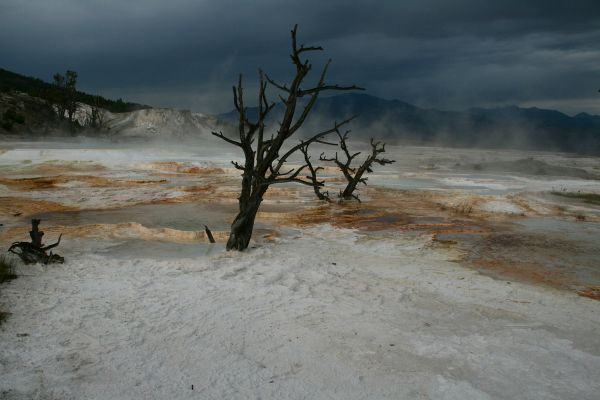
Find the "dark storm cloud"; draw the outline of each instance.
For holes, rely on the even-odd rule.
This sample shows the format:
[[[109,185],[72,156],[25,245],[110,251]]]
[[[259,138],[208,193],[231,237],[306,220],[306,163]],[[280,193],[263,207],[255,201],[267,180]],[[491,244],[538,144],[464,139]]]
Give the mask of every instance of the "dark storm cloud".
[[[230,109],[229,88],[239,71],[253,80],[259,66],[282,80],[289,76],[289,29],[295,23],[300,23],[300,37],[303,42],[323,45],[334,63],[329,74],[334,81],[363,84],[373,94],[388,98],[398,98],[421,105],[452,109],[481,105],[526,104],[550,105],[571,112],[585,110],[600,113],[600,102],[596,92],[600,84],[600,1],[487,1],[461,0],[352,1],[198,0],[91,1],[79,0],[3,0],[0,4],[0,67],[48,79],[55,72],[70,68],[79,71],[81,88],[153,104],[216,112]],[[321,55],[314,64],[325,61]]]

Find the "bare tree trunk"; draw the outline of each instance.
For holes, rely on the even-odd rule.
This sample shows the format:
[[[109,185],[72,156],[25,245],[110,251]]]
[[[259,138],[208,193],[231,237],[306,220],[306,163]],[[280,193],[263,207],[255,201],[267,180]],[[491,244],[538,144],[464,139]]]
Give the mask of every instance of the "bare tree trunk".
[[[39,230],[39,225],[41,221],[40,219],[32,219],[31,221],[32,225],[32,229],[29,233],[31,238],[31,244],[36,247],[40,249],[43,245],[42,242],[42,238],[44,234],[44,232]]]
[[[246,249],[249,245],[253,230],[256,216],[262,201],[262,195],[260,198],[256,198],[249,201],[237,215],[232,224],[229,238],[226,247],[227,250],[236,250],[240,251]]]
[[[360,180],[354,180],[350,181],[342,192],[339,197],[345,200],[350,200],[354,198],[355,199],[360,203],[360,199],[355,195],[353,194],[359,181]]]

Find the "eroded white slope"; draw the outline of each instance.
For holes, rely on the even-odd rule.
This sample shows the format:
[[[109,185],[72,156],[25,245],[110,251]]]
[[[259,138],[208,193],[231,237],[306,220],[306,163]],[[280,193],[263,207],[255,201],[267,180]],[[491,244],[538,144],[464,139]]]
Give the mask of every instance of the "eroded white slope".
[[[101,109],[103,121],[102,133],[125,137],[143,137],[167,139],[175,137],[197,138],[207,138],[211,131],[219,130],[219,123],[215,117],[187,110],[180,110],[169,108],[151,108],[121,113],[112,113],[107,110]],[[91,106],[79,102],[79,107],[74,118],[83,126],[87,125],[87,120],[91,114]]]
[[[111,133],[126,136],[138,136],[159,137],[163,138],[174,136],[208,137],[211,131],[215,130],[217,125],[216,118],[207,116],[199,113],[193,113],[187,110],[179,110],[163,108],[148,109],[119,114],[111,114],[107,125]]]

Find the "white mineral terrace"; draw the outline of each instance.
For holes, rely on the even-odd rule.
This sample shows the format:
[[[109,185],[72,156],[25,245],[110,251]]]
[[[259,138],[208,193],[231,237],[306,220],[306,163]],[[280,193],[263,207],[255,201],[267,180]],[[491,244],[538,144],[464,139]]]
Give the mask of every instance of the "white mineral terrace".
[[[359,193],[363,203],[343,206],[319,204],[310,187],[287,185],[270,189],[258,218],[252,246],[245,252],[224,252],[228,226],[235,215],[238,177],[229,161],[240,156],[212,141],[193,147],[143,146],[91,143],[1,143],[0,165],[0,246],[4,251],[12,241],[27,239],[31,217],[40,218],[45,241],[51,244],[63,232],[61,244],[55,250],[67,260],[60,265],[18,265],[18,278],[0,286],[0,310],[11,314],[0,326],[0,398],[14,399],[488,399],[598,399],[600,383],[600,205],[555,193],[600,193],[600,159],[562,154],[388,146],[386,156],[398,162],[376,170]],[[331,193],[337,193],[342,183],[334,168],[322,172]],[[213,230],[217,243],[208,245],[204,232],[205,223]]]

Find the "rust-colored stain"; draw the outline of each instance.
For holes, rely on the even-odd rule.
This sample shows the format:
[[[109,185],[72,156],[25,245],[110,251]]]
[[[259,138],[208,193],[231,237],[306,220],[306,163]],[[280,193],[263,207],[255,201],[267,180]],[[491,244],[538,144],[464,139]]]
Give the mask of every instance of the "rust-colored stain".
[[[504,222],[520,217],[483,211],[483,206],[494,197],[443,191],[400,190],[367,186],[361,188],[358,194],[363,202],[324,203],[315,199],[310,186],[276,185],[269,188],[256,218],[271,229],[256,229],[254,237],[259,241],[272,242],[279,238],[278,227],[287,226],[303,227],[325,224],[366,232],[410,232],[431,235],[434,244],[462,249],[464,263],[496,278],[523,281],[572,291],[584,297],[600,300],[600,286],[590,285],[580,281],[570,267],[569,255],[578,252],[576,244],[541,234],[522,234]],[[182,203],[201,202],[231,205],[233,219],[239,194],[239,178],[226,169],[201,167],[185,163],[163,162],[153,164],[156,169],[148,180],[116,179],[86,175],[67,174],[71,171],[101,170],[100,166],[87,164],[78,166],[54,164],[36,166],[41,176],[21,178],[0,177],[0,183],[17,191],[59,189],[67,185],[97,187],[133,187],[143,185],[164,185],[164,191],[183,191],[186,195],[147,201],[151,203]],[[164,228],[147,228],[137,224],[99,224],[76,226],[48,226],[44,228],[50,238],[64,232],[65,236],[82,237],[130,238],[182,242],[196,242],[205,240],[203,231],[182,231]],[[18,218],[45,212],[71,211],[77,209],[50,201],[33,200],[17,197],[2,197],[0,201],[0,216]],[[29,227],[5,228],[0,237],[4,241],[26,239]],[[528,205],[527,199],[515,197],[508,200],[522,208],[529,215],[536,215],[536,211]],[[218,242],[227,241],[228,232],[212,232]],[[328,177],[328,182],[339,181],[339,177]],[[330,193],[334,202],[336,194],[332,189]],[[180,187],[173,187],[173,182],[181,182]],[[557,260],[566,260],[562,267]],[[557,211],[558,215],[567,215],[562,211]]]
[[[557,271],[553,271],[543,264],[534,262],[515,262],[514,260],[498,259],[480,259],[473,262],[473,264],[476,268],[503,279],[511,279],[533,283],[548,285],[553,287],[565,289],[571,286],[572,282],[572,278],[568,274]]]
[[[274,230],[262,230],[259,232],[263,240],[267,242],[274,242],[281,237],[278,231]]]
[[[595,285],[597,286],[589,286],[584,288],[577,291],[577,294],[581,296],[600,301],[600,285]]]
[[[193,186],[185,187],[184,190],[185,192],[192,193],[213,194],[215,193],[215,189],[214,186],[210,185],[203,185],[201,186]]]
[[[172,172],[180,174],[208,175],[221,175],[225,173],[225,170],[221,168],[211,167],[201,167],[185,163],[175,162],[155,162],[151,164],[157,169],[163,171]]]
[[[127,222],[129,223],[109,224],[95,224],[72,226],[53,225],[44,227],[45,237],[46,241],[51,241],[60,234],[63,234],[64,238],[73,237],[90,237],[108,239],[130,239],[153,240],[180,243],[188,243],[207,242],[208,240],[204,230],[194,231],[186,231],[168,228],[149,228],[137,223]],[[19,240],[26,240],[29,236],[29,226],[8,228],[0,234],[0,240],[7,243]],[[225,242],[228,237],[228,232],[224,231],[212,231],[214,239],[218,242]]]
[[[497,228],[474,245],[466,247],[465,261],[481,272],[500,279],[508,279],[553,287],[574,292],[581,296],[593,299],[600,300],[600,286],[589,285],[577,275],[577,269],[569,259],[569,254],[574,255],[579,251],[578,244],[555,237],[548,237],[542,234],[525,234],[507,231],[503,228]],[[457,246],[461,246],[460,239]]]
[[[91,187],[129,187],[143,185],[158,185],[168,182],[164,179],[158,180],[133,180],[115,179],[86,175],[56,175],[58,176],[26,178],[8,178],[0,177],[0,184],[6,185],[13,189],[24,191],[46,189],[50,189],[61,188],[63,185],[74,182],[81,182]]]
[[[59,203],[49,201],[28,199],[27,198],[13,197],[0,197],[0,216],[19,217],[24,217],[44,212],[51,212],[70,211],[77,210],[77,208],[63,205]]]
[[[364,188],[361,192],[365,199],[364,203],[350,202],[324,204],[314,207],[304,208],[290,214],[286,222],[293,225],[302,226],[307,226],[325,223],[329,223],[336,227],[354,229],[362,231],[381,231],[385,230],[404,231],[420,231],[431,234],[444,233],[467,233],[473,231],[480,234],[487,228],[474,226],[474,218],[457,217],[453,210],[442,209],[430,193],[376,188]]]
[[[50,161],[22,167],[19,171],[30,174],[51,175],[55,175],[66,174],[74,172],[83,172],[102,171],[106,170],[106,167],[100,164],[93,162],[55,162]]]

